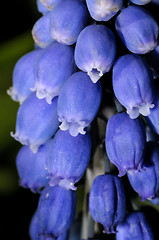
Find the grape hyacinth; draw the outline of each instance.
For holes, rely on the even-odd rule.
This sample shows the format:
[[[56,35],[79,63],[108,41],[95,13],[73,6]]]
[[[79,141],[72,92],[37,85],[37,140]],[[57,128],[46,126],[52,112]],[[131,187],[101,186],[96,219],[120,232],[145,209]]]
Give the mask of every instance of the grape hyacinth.
[[[159,6],[148,0],[44,0],[36,0],[37,8],[41,15],[32,27],[32,36],[35,47],[18,60],[13,70],[12,87],[7,91],[13,100],[20,103],[17,113],[15,133],[10,134],[23,145],[18,151],[16,163],[20,186],[26,188],[39,195],[38,205],[32,217],[28,231],[31,240],[54,240],[107,239],[106,234],[111,234],[110,238],[114,240],[155,240],[151,228],[150,223],[146,220],[142,206],[150,205],[156,209],[159,202],[159,111],[158,69],[159,59],[158,49],[159,43],[158,34],[159,30],[157,17]],[[74,228],[78,224],[78,232]]]

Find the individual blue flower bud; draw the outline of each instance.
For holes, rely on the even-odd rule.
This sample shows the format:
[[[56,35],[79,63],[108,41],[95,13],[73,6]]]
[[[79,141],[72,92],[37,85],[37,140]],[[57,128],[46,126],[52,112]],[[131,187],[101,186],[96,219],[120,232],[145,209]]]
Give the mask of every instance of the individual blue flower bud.
[[[32,31],[32,35],[34,40],[36,44],[42,48],[44,48],[51,44],[54,41],[51,36],[50,33],[49,28],[50,30],[50,17],[51,13],[50,11],[48,12],[43,16],[37,20],[33,27]]]
[[[9,88],[9,89],[7,92],[11,97],[13,100],[21,103],[32,93],[30,89],[31,88],[34,86],[35,82],[34,71],[34,67],[38,59],[38,58],[42,52],[42,50],[38,49],[36,49],[26,54],[18,60],[14,68],[13,73],[13,86]]]
[[[155,106],[154,108],[150,110],[150,114],[146,117],[147,122],[151,128],[152,128],[155,133],[159,134],[159,89],[157,89],[155,93],[155,97],[153,101],[153,102]]]
[[[56,5],[60,3],[62,0],[40,0],[40,1],[47,9],[51,11],[52,10],[54,9]]]
[[[80,34],[77,40],[77,42],[75,48],[75,62],[79,69],[80,69],[88,74],[93,82],[96,83],[100,78],[103,74],[109,71],[115,59],[116,53],[116,45],[115,38],[111,30],[106,27],[107,26],[102,25],[98,25],[94,24],[95,25],[90,25],[83,29]]]
[[[116,29],[119,36],[125,45],[131,52],[139,54],[143,54],[147,53],[151,51],[155,48],[157,44],[158,34],[158,24],[150,14],[150,13],[143,8],[142,7],[134,6],[130,6],[124,9],[123,9],[121,13],[117,16],[115,24]]]
[[[84,129],[86,127],[92,122],[98,111],[100,104],[102,95],[100,82],[99,81],[96,85],[92,82],[87,74],[83,72],[76,72],[70,76],[63,86],[60,92],[58,100],[58,111],[59,121],[62,122],[60,126],[60,129],[66,131],[64,130],[69,130],[69,133],[73,136],[77,136],[80,132],[80,134],[84,134],[86,133]]]
[[[119,240],[154,240],[152,231],[150,226],[143,212],[133,212],[129,214],[128,214],[122,223],[120,223],[117,227],[116,239]]]
[[[37,211],[37,216],[39,224],[39,232],[38,234],[40,238],[40,240],[54,240],[69,229],[74,219],[76,207],[76,192],[71,190],[67,190],[58,186],[52,187],[49,186],[44,189],[40,197],[38,206]]]
[[[67,189],[77,190],[75,189],[77,188],[73,185],[80,180],[84,173],[88,165],[90,159],[91,147],[91,141],[90,136],[88,132],[84,135],[80,134],[76,137],[71,136],[68,131],[63,132],[65,131],[58,130],[51,142],[50,147],[48,152],[47,163],[48,175],[47,175],[50,181],[49,182],[50,186],[53,186],[58,185]]]
[[[59,124],[57,113],[57,97],[53,99],[52,103],[50,104],[46,104],[48,103],[44,100],[40,100],[36,97],[34,93],[32,93],[22,104],[19,108],[17,115],[16,127],[16,131],[15,134],[11,133],[12,136],[18,141],[25,145],[28,145],[33,152],[36,153],[40,145],[41,145],[43,144],[53,136],[58,128]]]
[[[100,175],[95,178],[91,187],[89,198],[89,208],[91,215],[96,222],[100,223],[104,226],[105,232],[106,233],[115,233],[116,231],[116,226],[124,219],[126,211],[126,201],[124,187],[121,179],[118,177],[114,175],[110,174],[105,174],[107,175]]]
[[[56,96],[58,96],[61,88],[63,84],[71,74],[75,71],[74,54],[73,48],[69,46],[63,45],[59,43],[55,42],[53,42],[53,43],[43,50],[43,52],[38,60],[38,61],[35,68],[35,85],[32,89],[32,91],[36,91],[36,96],[40,99],[46,98],[46,101],[50,104],[52,99]]]
[[[127,114],[123,112],[124,113],[119,113],[112,116],[108,121],[106,131],[106,136],[105,140],[106,150],[108,156],[111,162],[115,165],[116,165],[119,171],[119,175],[117,176],[121,176],[125,175],[128,170],[134,169],[138,170],[142,168],[142,166],[144,158],[145,151],[146,137],[145,130],[141,121],[139,118],[135,119],[131,119]]]
[[[149,3],[150,2],[152,1],[150,0],[130,0],[131,2],[137,5],[144,5]]]
[[[159,196],[159,147],[155,145],[151,142],[150,141],[147,145],[147,150],[145,156],[143,167],[144,169],[141,171],[136,172],[135,170],[132,170],[127,173],[129,181],[132,187],[139,195],[142,201],[148,199],[150,200],[158,196]]]
[[[42,188],[48,185],[48,179],[46,178],[48,171],[47,173],[46,159],[48,148],[49,150],[50,141],[47,141],[45,144],[40,146],[37,152],[38,153],[33,153],[28,146],[23,146],[20,150],[17,156],[16,161],[17,168],[20,179],[20,185],[25,188],[30,188],[32,192],[40,192]]]
[[[40,230],[40,226],[38,220],[37,213],[36,211],[31,220],[31,222],[29,228],[29,233],[31,240],[52,240],[51,236],[50,239],[48,236],[48,238],[44,236],[39,236],[39,232],[41,232]],[[61,234],[63,235],[61,235],[56,239],[59,240],[65,240],[67,239],[68,231],[65,232]]]
[[[141,114],[144,116],[148,116],[150,113],[150,109],[154,107],[153,101],[154,95],[154,87],[152,73],[150,68],[144,60],[139,56],[135,54],[126,54],[128,55],[121,56],[115,63],[113,67],[113,89],[116,97],[119,101],[127,110],[127,112],[132,119],[136,118]]]
[[[86,26],[88,17],[88,15],[86,7],[80,0],[64,0],[66,1],[61,1],[54,9],[52,12],[50,20],[50,33],[53,39],[63,44],[70,45],[74,44],[76,41],[78,36],[82,29]]]
[[[48,12],[48,9],[39,1],[41,0],[37,0],[36,4],[37,2],[37,7],[38,11],[44,15]]]
[[[108,21],[110,19],[122,8],[123,4],[123,0],[90,0],[86,0],[87,6],[91,16],[94,20],[99,21]]]

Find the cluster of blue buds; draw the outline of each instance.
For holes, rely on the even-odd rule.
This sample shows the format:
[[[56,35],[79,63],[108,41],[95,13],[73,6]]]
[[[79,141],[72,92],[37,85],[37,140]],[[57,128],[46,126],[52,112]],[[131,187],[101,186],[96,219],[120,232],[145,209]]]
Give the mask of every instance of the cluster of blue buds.
[[[147,202],[153,206],[159,204],[159,147],[158,143],[159,125],[159,88],[158,84],[159,72],[159,22],[153,12],[147,10],[147,6],[154,6],[158,9],[157,1],[141,0],[37,0],[37,8],[41,15],[32,28],[32,35],[35,45],[34,49],[19,59],[14,68],[12,85],[7,92],[13,100],[20,104],[17,114],[15,133],[10,134],[23,145],[17,155],[16,162],[20,185],[40,195],[38,205],[30,224],[29,232],[31,240],[60,240],[103,239],[102,234],[112,234],[116,240],[154,240],[153,234],[150,226],[139,206],[133,210],[135,198]],[[84,200],[85,198],[83,218],[78,211],[78,185],[83,189]],[[78,228],[78,233],[76,237],[71,237],[71,232],[74,227],[73,223],[79,217],[82,222]],[[134,196],[129,195],[129,190],[133,192]],[[86,230],[86,224],[92,229]],[[98,153],[97,149],[101,149],[102,154]]]

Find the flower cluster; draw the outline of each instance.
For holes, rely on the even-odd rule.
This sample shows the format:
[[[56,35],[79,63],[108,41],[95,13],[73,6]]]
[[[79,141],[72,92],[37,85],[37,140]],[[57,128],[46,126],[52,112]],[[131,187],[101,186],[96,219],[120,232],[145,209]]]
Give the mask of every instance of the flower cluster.
[[[103,155],[107,158],[106,165],[112,165],[114,169],[120,171],[118,175],[111,170],[97,176],[93,175],[89,198],[89,210],[93,219],[104,227],[103,232],[116,234],[116,240],[142,239],[153,240],[151,228],[142,211],[131,212],[127,207],[126,199],[130,200],[127,194],[122,177],[126,176],[132,188],[140,197],[142,201],[148,200],[157,205],[159,197],[159,147],[156,140],[159,133],[159,92],[157,81],[159,74],[157,66],[159,58],[159,47],[158,43],[159,29],[157,19],[146,10],[146,4],[153,4],[148,0],[133,0],[129,1],[117,0],[37,0],[37,6],[42,15],[33,26],[32,33],[35,44],[35,49],[25,55],[16,63],[13,73],[13,86],[7,91],[12,99],[20,103],[17,116],[15,133],[10,134],[23,145],[17,156],[16,162],[20,180],[20,185],[40,195],[38,206],[30,225],[30,236],[32,240],[44,240],[67,239],[69,229],[75,217],[76,207],[76,183],[79,183],[86,170],[92,163],[91,154],[94,150],[93,131],[92,122],[105,114],[105,84],[112,71],[111,92],[111,97],[116,105],[116,113],[108,117],[106,122],[105,145]],[[110,21],[112,28],[108,27]]]

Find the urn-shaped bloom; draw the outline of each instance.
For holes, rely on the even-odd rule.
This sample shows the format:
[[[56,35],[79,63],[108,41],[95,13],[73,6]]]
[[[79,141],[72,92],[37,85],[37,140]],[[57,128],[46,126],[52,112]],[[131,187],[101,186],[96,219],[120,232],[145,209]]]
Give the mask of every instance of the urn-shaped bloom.
[[[42,50],[38,49],[36,49],[26,54],[18,60],[14,68],[13,73],[13,86],[9,88],[9,89],[7,92],[11,97],[13,100],[21,103],[32,93],[30,89],[31,88],[34,86],[35,82],[34,72],[34,68],[38,59],[38,58],[42,52]]]
[[[51,141],[50,147],[48,152],[47,163],[47,167],[48,173],[47,177],[50,179],[49,183],[51,186],[58,185],[67,189],[70,189],[75,190],[76,188],[74,185],[83,175],[88,165],[90,159],[91,147],[91,143],[90,136],[88,132],[84,135],[80,134],[78,136],[74,137],[70,135],[68,131],[66,131],[58,130],[54,137]]]
[[[37,152],[38,153],[33,153],[28,146],[23,146],[18,153],[16,160],[16,164],[18,172],[20,179],[20,184],[22,187],[31,189],[32,192],[40,192],[42,188],[48,185],[47,172],[46,160],[47,152],[49,147],[50,141],[49,141],[42,145],[40,146]]]
[[[139,118],[135,119],[131,119],[126,113],[118,113],[111,117],[108,121],[106,131],[106,139],[105,137],[106,151],[108,156],[111,162],[115,165],[116,165],[119,171],[119,176],[123,176],[128,170],[134,169],[138,170],[142,168],[142,166],[144,158],[145,151],[146,137],[145,130],[141,120]]]
[[[49,11],[41,2],[41,0],[37,0],[36,2],[37,6],[37,10],[43,15]]]
[[[96,83],[100,78],[103,74],[109,71],[115,59],[116,53],[116,45],[115,38],[113,33],[110,29],[103,25],[98,25],[94,24],[88,26],[82,30],[77,40],[77,42],[75,48],[75,61],[78,68],[87,73],[90,77],[93,82]]]
[[[115,233],[116,231],[116,226],[124,219],[126,211],[126,203],[124,187],[122,181],[119,177],[116,176],[111,174],[108,174],[104,175],[100,175],[95,178],[91,187],[89,198],[89,208],[91,215],[96,222],[101,223],[104,227],[106,233]]]
[[[123,0],[90,0],[86,0],[87,6],[91,16],[94,20],[99,21],[108,21],[110,19],[122,8],[123,4]]]
[[[50,34],[50,17],[51,13],[50,11],[48,12],[43,16],[37,20],[33,27],[32,31],[32,35],[35,42],[39,47],[44,48],[51,44],[54,40],[52,38]]]
[[[153,100],[155,93],[154,88],[154,84],[151,70],[147,63],[145,62],[143,58],[135,54],[126,54],[128,55],[121,56],[115,63],[113,67],[113,89],[116,97],[119,101],[127,110],[127,112],[132,119],[137,118],[141,114],[144,116],[148,116],[150,113],[150,109],[154,107]]]
[[[88,13],[85,5],[82,1],[78,0],[64,0],[66,1],[61,1],[54,9],[51,13],[50,24],[50,33],[53,39],[57,41],[62,44],[71,45],[75,43],[79,34],[84,27],[86,26],[88,17]]]
[[[59,94],[61,88],[63,84],[67,79],[75,70],[76,69],[74,61],[74,53],[73,48],[69,46],[63,45],[57,42],[54,42],[51,44],[43,50],[43,52],[38,60],[36,65],[35,68],[35,84],[33,88],[32,87],[32,91],[36,91],[36,96],[40,99],[46,98],[46,101],[50,104],[52,99]]]
[[[154,240],[152,231],[150,226],[143,212],[133,212],[129,214],[128,214],[122,223],[120,223],[117,227],[116,239],[119,240]]]
[[[150,200],[158,196],[159,196],[159,147],[153,143],[151,142],[150,141],[147,145],[145,157],[143,166],[143,170],[137,172],[134,170],[128,171],[128,173],[127,173],[129,181],[132,187],[139,195],[142,201],[146,200],[146,199]]]
[[[93,120],[96,115],[100,105],[101,97],[102,93],[101,92],[101,85],[99,81],[96,85],[92,82],[87,74],[83,72],[77,72],[72,75],[68,79],[63,86],[60,92],[58,100],[58,111],[59,121],[63,123],[60,125],[60,129],[63,130],[69,130],[69,131],[72,136],[76,136],[80,133],[85,134],[84,128],[88,126]]]
[[[34,92],[22,103],[22,104],[19,108],[17,115],[16,126],[16,130],[15,134],[11,133],[12,136],[18,141],[25,145],[28,145],[33,152],[36,153],[38,149],[39,146],[43,144],[52,137],[52,136],[56,131],[59,125],[59,123],[57,113],[57,97],[53,99],[51,104],[48,104],[45,100],[41,100],[36,97]]]
[[[38,234],[40,238],[40,240],[54,240],[66,231],[68,230],[74,219],[76,207],[76,192],[71,190],[67,190],[58,186],[53,187],[47,186],[43,191],[40,197],[38,206],[36,214],[37,214],[37,220],[39,224],[39,230]]]
[[[154,49],[155,48],[157,44],[158,34],[158,25],[157,23],[148,11],[141,7],[135,6],[129,6],[121,11],[121,12],[116,19],[115,26],[118,34],[121,39],[125,45],[132,53],[143,54],[147,53]]]

